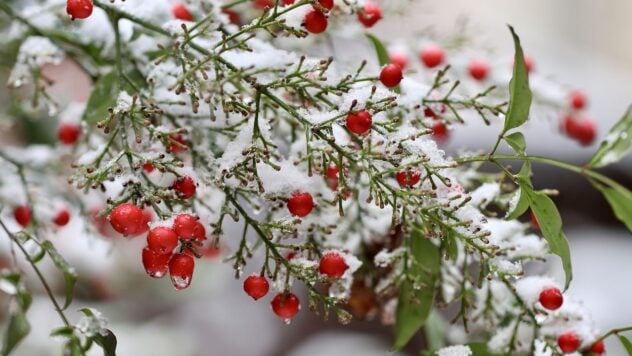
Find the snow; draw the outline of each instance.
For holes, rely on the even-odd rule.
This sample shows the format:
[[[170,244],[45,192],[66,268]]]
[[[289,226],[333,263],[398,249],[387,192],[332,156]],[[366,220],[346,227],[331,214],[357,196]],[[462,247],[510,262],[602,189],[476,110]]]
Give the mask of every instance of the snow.
[[[436,356],[470,356],[473,354],[472,351],[469,346],[465,345],[454,345],[452,346],[444,347],[436,352]]]

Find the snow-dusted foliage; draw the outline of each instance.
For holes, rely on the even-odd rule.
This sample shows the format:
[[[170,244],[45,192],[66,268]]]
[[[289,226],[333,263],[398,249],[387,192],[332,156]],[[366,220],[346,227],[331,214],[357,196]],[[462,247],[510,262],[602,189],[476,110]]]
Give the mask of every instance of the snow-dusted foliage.
[[[561,304],[553,307],[566,285],[544,275],[530,274],[530,266],[557,254],[570,267],[570,258],[555,207],[545,193],[534,189],[523,137],[503,131],[489,155],[445,153],[442,143],[462,124],[526,121],[533,94],[535,113],[566,111],[574,115],[582,108],[566,108],[561,87],[527,71],[530,60],[524,57],[517,38],[512,85],[511,60],[465,63],[473,54],[482,59],[486,53],[458,47],[443,51],[440,37],[412,43],[391,42],[391,59],[379,40],[366,41],[363,31],[407,2],[384,1],[385,8],[365,0],[226,1],[108,0],[45,0],[3,3],[0,7],[12,19],[4,39],[21,43],[9,82],[13,88],[27,87],[22,94],[45,97],[52,118],[58,119],[58,143],[51,146],[2,147],[3,174],[0,180],[1,217],[14,243],[41,245],[71,219],[79,219],[86,239],[147,238],[147,247],[136,254],[151,277],[170,275],[176,290],[193,284],[195,259],[220,253],[241,278],[247,269],[262,277],[244,288],[256,300],[273,288],[272,311],[289,321],[303,305],[315,311],[334,312],[341,322],[378,315],[385,324],[395,324],[397,348],[404,346],[423,324],[432,308],[454,323],[445,338],[456,345],[436,350],[437,355],[472,355],[469,343],[482,340],[488,352],[514,354],[567,352],[559,338],[571,332],[579,341],[576,350],[588,350],[599,337],[583,304],[564,294]],[[94,84],[87,99],[68,102],[49,94],[45,71],[63,62],[73,63]],[[89,309],[76,330],[101,345],[109,334],[102,315]],[[520,173],[510,171],[493,156],[502,138],[506,140],[525,164]],[[567,117],[568,133],[586,144],[594,138],[594,129]],[[356,38],[357,48],[333,52],[329,43]],[[517,220],[531,207],[537,218],[533,223]],[[389,77],[379,68],[391,61],[390,73],[402,72],[403,78]],[[492,163],[498,172],[481,171],[481,162]],[[421,49],[420,65],[408,54]],[[236,224],[244,231],[240,234],[227,233]],[[306,287],[309,300],[296,297]],[[66,347],[76,347],[75,335]],[[520,104],[528,110],[519,117]],[[70,275],[75,272],[58,263]]]

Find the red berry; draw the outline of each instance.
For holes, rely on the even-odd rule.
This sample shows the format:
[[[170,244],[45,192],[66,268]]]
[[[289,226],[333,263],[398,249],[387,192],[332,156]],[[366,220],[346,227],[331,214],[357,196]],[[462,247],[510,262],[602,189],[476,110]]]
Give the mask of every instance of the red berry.
[[[436,120],[438,118],[436,113],[431,109],[429,107],[425,107],[424,112],[424,116],[432,118]]]
[[[380,80],[384,86],[391,88],[398,86],[403,78],[402,68],[398,65],[394,64],[387,64],[382,70],[380,74]]]
[[[530,216],[531,223],[532,223],[535,228],[540,229],[540,226],[538,221],[533,211],[531,211]]]
[[[87,18],[92,14],[93,10],[93,5],[92,0],[67,0],[66,12],[70,15],[72,20],[77,19],[83,19]]]
[[[443,50],[439,47],[434,45],[430,45],[421,50],[420,58],[424,65],[429,68],[433,68],[443,63],[445,55]]]
[[[294,294],[290,293],[284,294],[279,292],[274,298],[271,302],[271,305],[274,313],[279,317],[285,320],[288,320],[292,318],[297,314],[300,309],[300,303],[298,298]]]
[[[605,345],[603,341],[604,340],[599,340],[592,344],[592,345],[589,350],[591,353],[600,355],[605,353]]]
[[[486,61],[478,60],[472,60],[469,65],[468,70],[471,76],[475,79],[479,81],[485,80],[487,77],[489,73],[489,66]]]
[[[525,65],[527,72],[527,73],[531,73],[533,70],[535,65],[533,59],[530,57],[525,55],[524,58]]]
[[[66,145],[71,145],[75,144],[78,140],[81,133],[80,126],[75,124],[69,123],[61,123],[58,128],[58,138],[60,142]]]
[[[372,118],[371,114],[367,111],[360,111],[362,112],[348,114],[346,121],[346,127],[353,133],[360,135],[368,133],[371,128],[372,122]]]
[[[109,218],[111,226],[118,232],[125,236],[136,235],[142,232],[146,231],[149,220],[141,208],[129,202],[118,205],[111,212]]]
[[[179,254],[174,254],[169,262],[169,272],[171,280],[173,285],[176,290],[181,290],[186,288],[190,285],[192,278],[195,263],[194,258],[186,254],[178,253]]]
[[[420,181],[421,175],[419,172],[415,171],[405,170],[406,171],[401,171],[396,173],[396,179],[400,186],[403,187],[407,187],[409,188],[414,186],[415,185]]]
[[[282,0],[282,4],[285,5],[290,5],[294,4],[295,0]]]
[[[560,290],[556,288],[548,288],[543,290],[542,290],[539,296],[539,300],[543,307],[549,310],[557,310],[562,306],[564,298]]]
[[[318,1],[320,5],[320,6],[326,9],[327,10],[332,10],[334,6],[334,0],[320,0]],[[315,8],[313,9],[318,9],[317,6],[312,6]],[[293,4],[294,1],[295,0],[291,0]]]
[[[63,226],[67,225],[70,219],[70,213],[65,209],[59,211],[53,220],[53,223],[58,226]]]
[[[587,105],[587,98],[584,92],[577,90],[575,90],[570,93],[570,100],[571,106],[575,109],[579,110],[584,109]]]
[[[269,284],[265,277],[258,275],[250,275],[244,282],[243,288],[246,293],[255,300],[257,300],[263,297],[268,293],[269,289]]]
[[[172,4],[171,10],[174,18],[184,21],[193,21],[194,19],[192,15],[188,10],[182,3],[178,1],[174,1]]]
[[[31,221],[32,215],[30,208],[26,206],[17,206],[14,210],[13,214],[15,219],[18,224],[25,228],[29,225],[30,221]]]
[[[314,207],[314,203],[313,198],[311,194],[307,192],[294,192],[289,199],[287,205],[288,209],[292,215],[300,217],[304,217],[308,215],[312,211]]]
[[[155,168],[154,167],[151,163],[146,163],[142,165],[143,170],[149,173],[153,172]]]
[[[193,238],[198,241],[202,241],[206,240],[206,230],[203,224],[202,224],[198,221],[195,226],[194,229],[193,234]]]
[[[582,119],[575,121],[572,125],[572,131],[569,131],[569,135],[570,135],[579,141],[582,145],[587,146],[593,143],[593,142],[596,137],[596,128],[595,124],[592,120],[588,119]]]
[[[156,252],[148,247],[145,247],[142,251],[142,262],[146,272],[150,277],[155,278],[161,278],[165,276],[168,268],[169,262],[171,258],[171,254],[160,254]]]
[[[171,254],[173,250],[178,244],[178,236],[173,229],[166,227],[157,227],[150,230],[147,236],[147,240],[148,248],[155,252],[159,254]]]
[[[323,32],[327,29],[328,24],[328,20],[326,15],[321,12],[317,10],[310,11],[305,17],[304,24],[307,31],[314,34],[319,34]]]
[[[198,222],[197,218],[189,214],[180,214],[175,218],[174,225],[174,230],[178,236],[185,239],[189,239],[195,236]]]
[[[363,8],[359,11],[357,15],[358,19],[365,27],[369,28],[375,25],[378,21],[382,19],[382,12],[378,4],[370,2],[370,3],[365,4]]]
[[[390,57],[390,62],[393,64],[398,65],[403,71],[408,65],[408,60],[405,54],[397,53],[392,53],[388,56]]]
[[[187,145],[186,141],[185,140],[182,135],[174,134],[173,134],[169,136],[170,142],[168,148],[168,152],[176,154],[186,149]]]
[[[275,4],[275,0],[254,0],[253,5],[254,8],[262,10],[273,7]]]
[[[439,142],[443,142],[447,140],[449,135],[449,133],[447,127],[443,122],[438,121],[433,124],[432,129],[432,134],[434,139]]]
[[[568,332],[563,334],[558,337],[558,345],[562,352],[567,353],[571,353],[576,351],[580,346],[581,342],[579,338],[574,332]]]
[[[188,199],[194,196],[196,191],[196,184],[192,178],[188,176],[186,176],[178,179],[174,182],[172,187],[177,191],[179,197],[183,199]]]
[[[221,11],[226,15],[227,15],[230,23],[236,25],[240,25],[241,23],[241,18],[239,13],[231,9],[225,9]]]
[[[339,278],[343,276],[348,267],[343,256],[338,253],[334,252],[328,252],[322,256],[319,265],[319,269],[320,273],[329,277],[330,278]]]
[[[327,179],[334,180],[338,180],[339,167],[337,165],[333,164],[327,168],[326,175]]]

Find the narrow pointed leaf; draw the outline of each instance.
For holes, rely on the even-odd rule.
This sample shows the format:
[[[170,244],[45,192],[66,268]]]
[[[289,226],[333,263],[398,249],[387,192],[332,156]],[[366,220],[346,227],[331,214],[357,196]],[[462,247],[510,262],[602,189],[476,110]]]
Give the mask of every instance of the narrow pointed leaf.
[[[532,99],[532,93],[529,87],[529,78],[525,63],[524,56],[519,37],[516,34],[513,27],[509,26],[514,41],[515,51],[513,73],[512,79],[509,84],[509,95],[510,93],[509,105],[506,116],[503,133],[520,126],[526,122],[528,118]]]
[[[49,256],[55,265],[63,274],[65,282],[65,301],[63,307],[64,310],[71,304],[74,294],[74,287],[77,281],[78,277],[73,267],[71,267],[63,257],[58,253],[53,244],[49,241],[45,241],[40,245],[46,252]]]
[[[521,184],[521,190],[528,195],[529,204],[539,224],[544,237],[547,241],[551,252],[560,257],[565,275],[565,289],[568,287],[572,278],[572,270],[570,250],[567,240],[562,230],[562,219],[553,201],[544,193],[534,191],[525,184]]]
[[[440,253],[438,248],[431,242],[424,237],[418,230],[414,230],[410,237],[410,253],[411,263],[407,272],[417,280],[414,283],[407,279],[401,284],[398,307],[396,312],[395,335],[394,349],[398,350],[405,346],[424,324],[431,310],[433,304],[435,292],[435,285],[440,266]]]
[[[632,232],[632,192],[626,188],[618,184],[607,186],[594,181],[592,181],[593,185],[602,193],[610,205],[616,217]]]

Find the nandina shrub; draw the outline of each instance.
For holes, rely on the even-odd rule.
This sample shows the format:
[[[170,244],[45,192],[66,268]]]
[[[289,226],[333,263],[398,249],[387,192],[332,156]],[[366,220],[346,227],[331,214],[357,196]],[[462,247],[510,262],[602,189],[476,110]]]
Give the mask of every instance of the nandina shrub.
[[[64,354],[82,355],[95,343],[109,356],[115,353],[116,339],[99,312],[84,307],[85,319],[73,326],[63,311],[72,303],[77,275],[47,237],[69,222],[79,218],[86,234],[110,241],[147,238],[147,245],[135,254],[150,278],[169,277],[177,291],[196,284],[196,262],[220,251],[242,281],[235,286],[288,322],[307,307],[324,315],[333,314],[343,323],[379,315],[384,324],[394,326],[394,349],[403,348],[419,330],[434,330],[442,318],[467,335],[468,344],[440,347],[454,342],[446,336],[427,340],[426,354],[453,355],[603,352],[603,339],[615,332],[600,334],[593,326],[586,308],[565,291],[572,279],[571,256],[551,190],[532,184],[532,163],[542,163],[583,175],[603,194],[625,226],[632,229],[632,192],[596,170],[619,160],[632,145],[631,111],[615,126],[589,162],[581,167],[526,153],[527,143],[519,128],[527,121],[540,119],[530,111],[539,101],[548,103],[544,110],[557,110],[562,133],[588,146],[596,139],[596,125],[586,116],[587,98],[579,91],[568,92],[566,103],[531,90],[528,82],[539,75],[510,26],[515,51],[513,60],[501,65],[482,50],[474,58],[464,58],[476,48],[446,47],[436,40],[387,51],[389,40],[362,33],[394,15],[375,2],[355,0],[223,1],[67,0],[41,0],[25,6],[19,1],[0,2],[10,47],[16,49],[8,85],[13,88],[18,108],[41,111],[57,122],[57,142],[49,146],[0,147],[3,166],[0,227],[36,273],[61,320],[53,335],[65,338]],[[3,290],[13,298],[2,354],[9,354],[29,332],[28,311],[31,297],[14,257],[1,274]],[[444,152],[442,143],[465,122],[502,125],[497,139],[484,154]],[[50,92],[49,70],[62,62],[74,63],[92,83],[88,99],[65,103]],[[65,302],[58,302],[37,264],[47,256],[64,275]],[[562,284],[545,275],[527,274],[524,266],[555,255],[566,273]],[[347,36],[349,29],[366,51],[328,52],[328,42]],[[227,227],[237,224],[244,230],[241,235],[229,235]],[[499,155],[501,146],[512,153]]]

